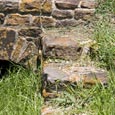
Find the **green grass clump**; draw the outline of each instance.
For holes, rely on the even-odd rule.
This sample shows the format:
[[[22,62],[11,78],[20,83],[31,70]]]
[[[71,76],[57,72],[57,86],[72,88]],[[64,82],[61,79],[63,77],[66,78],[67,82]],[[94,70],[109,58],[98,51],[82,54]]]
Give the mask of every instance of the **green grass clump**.
[[[96,40],[96,46],[97,48],[94,56],[93,54],[92,57],[96,59],[96,61],[97,61],[101,62],[101,66],[109,68],[115,66],[115,62],[114,64],[115,58],[115,28],[113,24],[112,26],[109,22],[109,19],[104,17],[104,18],[97,23],[95,27],[94,36],[95,42]]]
[[[97,0],[99,4],[98,9],[97,7],[97,12],[103,14],[110,13],[115,14],[115,0]]]
[[[0,80],[0,115],[40,115],[41,104],[40,87],[40,79],[39,75],[35,75],[35,74],[29,71],[19,67],[18,69],[12,71],[11,73],[9,70],[9,74],[5,76],[1,79]]]

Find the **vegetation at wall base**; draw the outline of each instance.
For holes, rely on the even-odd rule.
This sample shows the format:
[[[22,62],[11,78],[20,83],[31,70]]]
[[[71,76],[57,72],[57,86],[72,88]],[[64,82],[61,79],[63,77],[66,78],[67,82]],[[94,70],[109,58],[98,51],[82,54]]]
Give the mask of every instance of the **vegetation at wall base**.
[[[9,74],[5,75],[1,80],[0,78],[0,115],[40,115],[40,113],[42,101],[40,93],[40,84],[41,86],[40,80],[40,76],[38,75],[36,75],[30,71],[27,70],[21,67],[17,68],[12,71],[9,70]]]
[[[97,12],[102,14],[102,15],[106,13],[110,13],[115,14],[115,0],[98,0],[99,4],[99,7],[97,8]]]
[[[103,19],[99,20],[96,25],[95,28],[94,35],[94,39],[96,42],[95,47],[94,45],[95,49],[94,47],[95,50],[91,56],[94,59],[98,62],[99,62],[101,67],[106,67],[104,68],[110,69],[112,67],[113,69],[115,65],[114,60],[115,62],[115,28],[113,24],[112,26],[109,20],[109,17],[105,17],[104,15]]]

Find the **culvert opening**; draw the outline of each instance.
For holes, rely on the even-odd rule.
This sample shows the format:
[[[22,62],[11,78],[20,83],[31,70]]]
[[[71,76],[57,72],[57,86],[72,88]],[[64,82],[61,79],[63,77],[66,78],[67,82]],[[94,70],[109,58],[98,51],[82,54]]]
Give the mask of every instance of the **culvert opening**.
[[[15,68],[15,70],[19,68],[21,65],[15,63],[10,61],[4,60],[0,60],[0,79],[2,79],[5,75],[9,74],[9,70],[10,71],[12,72]]]

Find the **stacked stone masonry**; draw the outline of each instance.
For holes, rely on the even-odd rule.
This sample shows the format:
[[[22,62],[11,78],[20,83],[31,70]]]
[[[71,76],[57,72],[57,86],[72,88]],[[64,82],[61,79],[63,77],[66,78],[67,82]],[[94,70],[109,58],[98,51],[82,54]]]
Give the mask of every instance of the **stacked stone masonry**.
[[[8,60],[28,66],[30,65],[35,68],[37,63],[37,60],[39,56],[39,51],[41,44],[41,39],[42,27],[56,27],[71,26],[75,26],[77,25],[88,21],[89,22],[93,17],[95,13],[95,8],[97,7],[97,3],[93,0],[0,0],[0,60]]]
[[[97,7],[97,2],[96,2],[93,0],[0,0],[0,22],[1,26],[20,26],[18,25],[25,26],[25,25],[32,26],[42,26],[40,25],[47,27],[52,26],[56,26],[63,25],[65,26],[68,22],[68,25],[74,25],[84,21],[88,21],[93,17],[95,12],[95,8]]]

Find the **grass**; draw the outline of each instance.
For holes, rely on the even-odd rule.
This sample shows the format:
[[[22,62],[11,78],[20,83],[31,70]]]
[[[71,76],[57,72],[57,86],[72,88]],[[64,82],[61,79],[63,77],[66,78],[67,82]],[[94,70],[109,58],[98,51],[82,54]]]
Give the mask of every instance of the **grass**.
[[[110,68],[115,66],[115,63],[113,63],[115,59],[115,29],[114,25],[110,25],[112,24],[110,23],[108,18],[103,17],[103,19],[98,22],[95,27],[94,38],[94,39],[96,42],[96,43],[95,47],[97,48],[92,56],[94,59],[95,57],[95,60],[99,62],[101,67],[105,67],[109,69],[110,69]]]
[[[19,68],[12,71],[12,73],[9,69],[9,74],[8,74],[1,79],[0,80],[0,115],[40,115],[41,105],[42,104],[40,92],[40,79],[39,75],[35,75],[35,74],[29,71],[24,69],[25,68],[17,67]]]
[[[103,14],[101,15],[108,13],[110,13],[115,14],[115,0],[96,0],[99,2],[99,6],[97,10],[97,12]]]

